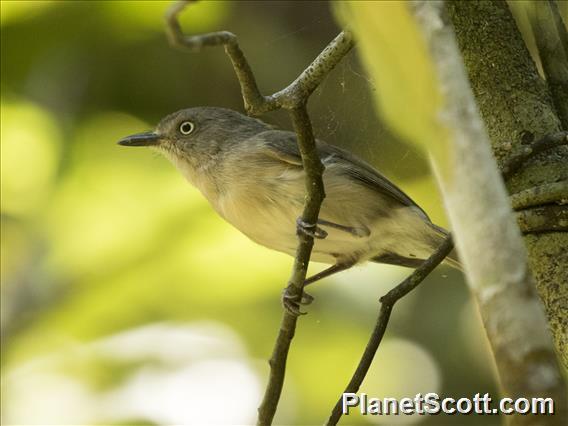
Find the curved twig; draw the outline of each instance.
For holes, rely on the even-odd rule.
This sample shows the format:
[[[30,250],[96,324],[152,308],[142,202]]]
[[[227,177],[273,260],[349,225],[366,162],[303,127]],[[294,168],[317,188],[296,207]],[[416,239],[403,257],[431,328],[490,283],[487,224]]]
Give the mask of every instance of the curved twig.
[[[420,284],[436,266],[440,264],[453,248],[453,240],[449,235],[441,245],[426,261],[401,283],[391,290],[380,299],[381,304],[377,321],[360,361],[349,383],[343,393],[356,393],[359,389],[369,369],[378,347],[381,342],[386,330],[394,304]],[[341,396],[332,411],[325,425],[336,425],[343,414],[342,409],[342,399]]]
[[[179,15],[187,5],[197,0],[179,0],[172,5],[166,12],[167,31],[168,39],[173,46],[194,51],[199,51],[205,47],[225,46],[225,50],[231,61],[239,83],[246,111],[251,114],[262,109],[268,111],[277,108],[268,107],[269,100],[260,93],[252,70],[246,58],[238,45],[237,38],[233,33],[226,31],[222,31],[190,36],[185,35],[182,30],[178,20]]]
[[[178,20],[178,16],[187,4],[194,2],[194,0],[179,0],[166,13],[168,36],[172,45],[194,51],[198,51],[205,47],[223,45],[231,61],[241,88],[245,109],[249,115],[260,115],[267,112],[282,108],[289,110],[298,108],[305,103],[310,95],[321,83],[326,76],[350,50],[354,44],[353,37],[349,31],[342,31],[315,59],[296,79],[285,88],[269,96],[263,96],[260,92],[251,68],[238,43],[237,38],[233,33],[226,31],[215,32],[198,35],[188,36],[184,35]]]

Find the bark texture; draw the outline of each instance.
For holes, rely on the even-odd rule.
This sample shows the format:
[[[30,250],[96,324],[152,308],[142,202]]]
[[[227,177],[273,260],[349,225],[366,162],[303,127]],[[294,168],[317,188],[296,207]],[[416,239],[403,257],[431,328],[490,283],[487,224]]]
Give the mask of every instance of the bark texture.
[[[546,84],[540,77],[505,1],[453,1],[448,3],[448,8],[476,101],[490,138],[494,155],[501,165],[526,145],[537,139],[560,130],[561,125]],[[536,280],[537,290],[543,302],[557,351],[565,367],[568,368],[568,233],[564,232],[526,233],[524,240],[529,256],[529,264]],[[568,180],[568,146],[559,146],[537,156],[528,163],[507,182],[509,193],[513,194],[539,186]]]

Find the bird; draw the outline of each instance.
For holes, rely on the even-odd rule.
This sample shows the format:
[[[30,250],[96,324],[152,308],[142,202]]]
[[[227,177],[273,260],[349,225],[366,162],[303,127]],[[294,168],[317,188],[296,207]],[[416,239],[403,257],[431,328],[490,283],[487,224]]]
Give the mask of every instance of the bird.
[[[307,224],[300,221],[305,199],[305,175],[295,133],[277,128],[260,120],[227,108],[199,106],[180,110],[164,117],[153,131],[134,134],[121,139],[118,144],[125,146],[150,146],[165,156],[193,186],[199,190],[218,214],[253,241],[268,248],[294,256],[298,242],[296,233],[298,229],[314,237],[311,260],[332,265],[326,269],[306,279],[304,284],[308,285],[336,273],[368,261],[416,268],[438,248],[449,234],[445,229],[432,223],[425,211],[406,194],[371,165],[350,152],[321,140],[316,140],[317,153],[325,168],[322,176],[326,195],[322,203],[317,224]],[[454,251],[443,261],[456,269],[462,269],[457,256]]]

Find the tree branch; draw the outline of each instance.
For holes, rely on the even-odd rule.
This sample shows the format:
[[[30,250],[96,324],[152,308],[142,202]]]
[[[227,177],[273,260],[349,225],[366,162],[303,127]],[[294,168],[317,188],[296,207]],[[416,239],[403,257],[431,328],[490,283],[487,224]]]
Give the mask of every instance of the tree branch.
[[[289,86],[273,95],[269,98],[280,107],[287,109],[293,109],[307,100],[311,94],[321,83],[326,76],[351,49],[354,44],[353,38],[351,32],[347,31],[342,31],[315,59]]]
[[[512,208],[515,210],[520,210],[545,204],[568,204],[568,180],[561,181],[548,184],[545,184],[530,188],[514,194],[510,197]]]
[[[564,205],[546,205],[548,206],[537,207],[516,212],[516,216],[519,227],[524,234],[532,233],[553,232],[568,232],[568,206]]]
[[[226,31],[222,31],[190,36],[186,36],[181,28],[178,20],[178,16],[188,4],[196,2],[198,0],[178,0],[166,11],[167,32],[168,38],[172,46],[197,52],[206,47],[224,46],[225,50],[231,61],[239,83],[244,103],[245,109],[249,114],[260,109],[261,107],[265,107],[267,111],[275,108],[266,108],[270,101],[260,93],[252,70],[238,44],[237,38],[233,33]]]
[[[323,166],[318,156],[309,155],[315,151],[315,141],[306,107],[302,107],[290,111],[295,130],[298,136],[298,143],[302,158],[304,168],[306,172],[306,187],[307,197],[302,216],[302,220],[306,223],[316,223],[318,217],[321,204],[325,196],[322,178]],[[271,425],[274,416],[283,385],[287,355],[294,335],[298,316],[284,310],[279,333],[269,362],[271,369],[269,379],[262,402],[258,410],[259,415],[257,425]],[[298,232],[300,243],[297,248],[293,271],[289,283],[290,296],[300,300],[302,296],[304,284],[313,243],[313,238],[305,233]]]
[[[306,105],[309,97],[326,76],[354,45],[350,32],[341,32],[289,86],[271,96],[263,96],[260,92],[251,68],[239,46],[235,35],[225,31],[193,36],[185,36],[178,21],[178,15],[190,1],[184,0],[176,3],[167,11],[166,16],[168,37],[172,45],[197,51],[204,47],[223,45],[231,61],[241,88],[245,109],[249,115],[257,115],[280,108],[289,110],[294,127],[305,173],[306,199],[301,219],[305,223],[316,224],[320,208],[325,195],[322,177],[324,167],[317,153],[313,132]],[[263,400],[259,408],[258,425],[268,425],[272,423],[283,386],[287,356],[296,328],[297,316],[285,309],[283,315],[279,332],[269,364],[271,369]],[[299,240],[292,272],[287,289],[288,295],[301,300],[305,278],[313,244],[313,238],[305,233],[298,233]]]
[[[231,32],[223,31],[191,36],[185,36],[178,21],[178,16],[187,4],[194,2],[196,0],[179,0],[166,12],[167,34],[172,45],[194,51],[198,51],[205,47],[223,45],[231,61],[241,88],[245,109],[249,115],[260,115],[264,113],[282,108],[289,110],[293,110],[305,104],[310,95],[321,83],[327,75],[350,50],[354,44],[351,33],[347,31],[342,31],[293,82],[283,89],[269,96],[264,96],[260,93],[254,75],[248,62],[238,44],[237,37]]]
[[[370,367],[377,350],[381,342],[386,330],[394,304],[418,286],[444,259],[449,254],[453,248],[453,242],[451,236],[448,236],[439,248],[410,275],[401,283],[380,298],[381,304],[376,324],[359,363],[349,383],[343,393],[357,393]],[[325,425],[336,425],[343,414],[342,409],[342,397],[340,397],[332,411]]]

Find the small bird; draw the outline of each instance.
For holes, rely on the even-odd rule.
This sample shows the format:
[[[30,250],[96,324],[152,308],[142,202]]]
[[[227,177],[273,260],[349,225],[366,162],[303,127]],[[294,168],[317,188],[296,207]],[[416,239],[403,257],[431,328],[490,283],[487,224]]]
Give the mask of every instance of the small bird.
[[[432,223],[425,212],[407,195],[370,165],[347,151],[320,140],[316,141],[318,154],[325,167],[323,178],[326,196],[322,204],[317,224],[306,224],[298,220],[302,212],[305,198],[305,175],[294,132],[277,129],[255,118],[249,117],[229,109],[214,107],[195,107],[178,111],[163,118],[154,131],[136,134],[121,139],[118,143],[125,146],[149,146],[155,148],[171,161],[188,181],[200,190],[216,212],[252,240],[264,246],[294,256],[297,245],[296,228],[315,237],[311,260],[333,265],[327,269],[305,280],[308,284],[366,261],[391,264],[414,268],[418,266],[438,248],[448,234],[446,230]],[[444,262],[461,270],[453,252]]]

